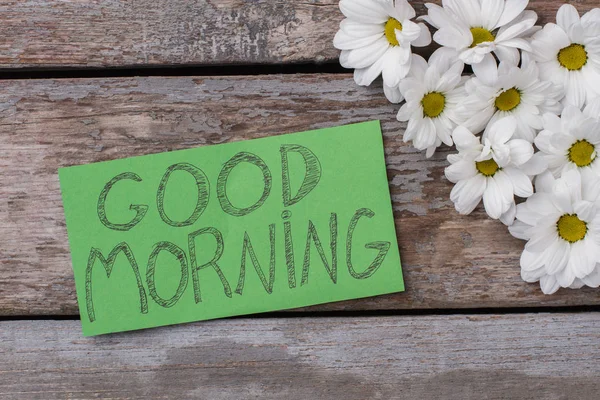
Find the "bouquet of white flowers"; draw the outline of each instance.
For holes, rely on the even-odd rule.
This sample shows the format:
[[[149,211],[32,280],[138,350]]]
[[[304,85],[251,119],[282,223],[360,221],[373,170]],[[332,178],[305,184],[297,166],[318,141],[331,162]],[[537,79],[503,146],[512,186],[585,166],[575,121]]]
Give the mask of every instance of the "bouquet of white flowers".
[[[455,184],[449,196],[460,214],[470,214],[481,201],[488,215],[503,222],[514,236],[527,241],[521,257],[521,277],[528,282],[539,282],[543,293],[552,294],[561,288],[600,287],[600,163],[597,159],[597,148],[600,144],[600,9],[594,9],[581,16],[573,5],[565,4],[558,11],[555,22],[536,27],[537,13],[526,9],[529,0],[442,0],[442,6],[427,3],[428,14],[418,17],[407,0],[340,0],[340,8],[345,17],[334,39],[334,46],[341,50],[340,62],[343,67],[353,69],[357,85],[369,86],[381,74],[385,96],[393,103],[403,103],[396,118],[407,123],[404,140],[431,157],[441,144],[456,147],[457,153],[448,156],[447,179]],[[432,39],[440,46],[427,60],[412,52],[412,46],[423,47],[431,44]],[[470,66],[473,74],[464,74],[465,64]],[[517,206],[515,196],[526,200]],[[432,38],[428,25],[435,30]]]

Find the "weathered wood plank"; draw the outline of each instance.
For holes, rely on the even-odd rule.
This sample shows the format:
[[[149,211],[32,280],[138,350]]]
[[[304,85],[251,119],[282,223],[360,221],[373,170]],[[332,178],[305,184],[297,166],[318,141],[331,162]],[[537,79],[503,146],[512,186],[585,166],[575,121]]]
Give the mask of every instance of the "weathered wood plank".
[[[303,2],[272,0],[110,0],[101,1],[89,0],[66,1],[57,0],[0,0],[0,68],[43,67],[89,67],[161,65],[206,65],[252,63],[268,63],[335,62],[339,53],[332,45],[332,39],[343,16],[339,10],[337,0],[314,0]],[[532,0],[529,7],[540,14],[540,23],[552,21],[562,0]],[[597,0],[582,0],[574,2],[581,12],[598,6]],[[419,15],[424,13],[424,0],[412,2]]]
[[[81,338],[79,321],[17,321],[0,323],[0,396],[4,399],[250,399],[421,399],[474,400],[489,399],[597,399],[600,388],[600,313],[546,314],[346,318],[244,319],[208,322],[93,338]]]
[[[357,88],[349,75],[286,75],[282,76],[240,77],[131,78],[27,81],[0,81],[0,227],[0,315],[39,315],[78,314],[57,173],[59,167],[245,139],[377,119],[382,119],[388,173],[407,287],[406,293],[320,306],[311,310],[349,310],[589,305],[600,304],[600,290],[563,290],[552,296],[544,296],[536,285],[524,283],[520,278],[518,262],[523,243],[511,237],[501,223],[486,219],[481,209],[467,217],[458,216],[449,200],[451,185],[443,175],[446,153],[440,153],[430,160],[401,141],[403,125],[395,120],[396,107],[387,103],[379,87]]]

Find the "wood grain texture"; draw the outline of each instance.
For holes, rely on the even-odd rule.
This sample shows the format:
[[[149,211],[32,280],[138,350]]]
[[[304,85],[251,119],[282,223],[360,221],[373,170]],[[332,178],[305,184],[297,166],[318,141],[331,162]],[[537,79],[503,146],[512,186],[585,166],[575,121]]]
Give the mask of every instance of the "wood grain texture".
[[[500,222],[487,219],[480,207],[472,216],[458,216],[449,200],[451,185],[443,175],[447,152],[442,152],[429,159],[401,141],[403,125],[394,119],[397,107],[386,102],[380,87],[362,88],[356,86],[349,75],[275,75],[258,77],[113,78],[107,79],[0,81],[0,227],[0,315],[73,315],[78,314],[57,173],[60,167],[339,125],[375,119],[382,119],[388,174],[407,289],[404,293],[319,306],[310,310],[349,310],[600,305],[600,290],[562,290],[551,296],[543,296],[537,285],[524,283],[520,278],[519,259],[524,242],[512,238]]]
[[[273,0],[60,0],[0,0],[0,68],[113,67],[155,65],[200,65],[335,62],[339,53],[331,44],[343,16],[338,8],[338,0],[311,0],[302,2]],[[555,20],[556,11],[563,1],[532,0],[528,7],[539,14],[541,24]],[[598,6],[597,0],[581,0],[572,2],[582,12]],[[425,13],[424,1],[411,2],[420,16]]]
[[[577,314],[539,314],[346,318],[242,319],[200,323],[92,338],[81,338],[79,321],[16,321],[0,323],[0,398],[8,400],[51,399],[279,399],[283,398],[364,400],[369,399],[426,399],[459,400],[526,399],[561,399],[596,400],[600,389],[600,313]]]

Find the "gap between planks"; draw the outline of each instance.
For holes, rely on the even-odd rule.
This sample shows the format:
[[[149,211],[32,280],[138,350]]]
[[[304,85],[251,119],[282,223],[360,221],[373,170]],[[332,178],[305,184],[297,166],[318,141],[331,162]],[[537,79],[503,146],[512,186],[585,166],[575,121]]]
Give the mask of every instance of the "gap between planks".
[[[600,312],[600,306],[570,306],[568,307],[528,307],[494,308],[436,309],[390,310],[360,310],[338,311],[321,311],[317,312],[307,311],[296,311],[292,309],[263,313],[250,314],[221,318],[210,321],[237,319],[278,319],[285,318],[289,319],[300,318],[364,318],[416,316],[448,316],[471,315],[503,315],[526,314],[542,314],[587,313]],[[5,321],[80,321],[80,315],[17,315],[13,316],[0,316],[0,322]]]
[[[279,65],[265,64],[231,65],[209,66],[205,65],[189,66],[138,66],[111,68],[56,68],[52,69],[40,68],[34,68],[12,69],[0,68],[0,76],[2,80],[51,79],[98,78],[143,77],[175,77],[198,76],[249,76],[272,75],[315,74],[346,74],[352,71],[344,68],[336,62],[320,64],[283,64]]]

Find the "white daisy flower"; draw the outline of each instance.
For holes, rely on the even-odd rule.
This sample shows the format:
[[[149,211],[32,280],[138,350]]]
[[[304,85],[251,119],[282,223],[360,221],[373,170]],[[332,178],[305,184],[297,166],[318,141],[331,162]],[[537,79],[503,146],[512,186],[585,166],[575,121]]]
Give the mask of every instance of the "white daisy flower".
[[[441,47],[431,55],[428,63],[420,56],[414,55],[410,75],[399,84],[400,91],[406,102],[400,109],[397,115],[399,121],[409,121],[403,137],[405,142],[412,141],[413,146],[420,150],[426,150],[426,156],[431,157],[437,148],[443,143],[449,146],[453,144],[451,135],[454,128],[461,122],[456,112],[460,104],[466,97],[464,89],[462,74],[464,64],[456,59],[456,52]]]
[[[499,59],[517,64],[519,60],[519,49],[532,50],[526,39],[535,30],[534,26],[538,15],[532,11],[524,11],[528,4],[528,0],[442,0],[442,7],[427,2],[428,15],[421,18],[439,30],[433,36],[434,41],[443,46],[452,48],[458,51],[460,59],[468,64],[476,64],[482,61],[487,54],[494,52]]]
[[[543,29],[533,35],[531,43],[534,58],[538,61],[542,78],[563,86],[566,92],[566,101],[580,108],[588,101],[600,93],[600,9],[594,9],[585,14],[580,18],[576,8],[569,4],[565,4],[557,11],[557,24],[551,23],[546,24]]]
[[[566,171],[574,169],[583,170],[590,170],[600,177],[600,161],[597,156],[600,148],[600,96],[587,105],[582,112],[579,108],[571,105],[566,106],[560,118],[555,115],[547,114],[543,116],[543,129],[536,138],[535,143],[553,175],[558,178]]]
[[[541,289],[546,294],[552,294],[562,287],[580,288],[584,285],[595,287],[600,286],[600,224],[600,178],[587,171],[582,172],[571,170],[565,173],[561,179],[555,180],[551,173],[547,172],[536,179],[536,193],[525,202],[517,206],[517,221],[508,229],[513,236],[528,241],[521,257],[521,277],[528,282],[540,282]]]
[[[490,126],[483,145],[472,132],[462,126],[458,126],[453,133],[453,137],[458,153],[449,155],[448,160],[451,165],[445,169],[446,178],[456,184],[451,192],[450,198],[453,202],[457,211],[462,214],[470,214],[482,199],[487,213],[492,219],[499,219],[509,226],[513,221],[516,210],[514,196],[529,197],[534,193],[530,176],[543,172],[544,166],[539,158],[534,156],[534,150],[532,144],[522,139],[512,139],[517,127],[517,120],[511,116],[499,120]]]
[[[540,80],[538,66],[528,57],[524,57],[521,68],[504,61],[498,66],[492,57],[486,57],[482,62],[473,66],[474,76],[464,85],[469,97],[462,105],[462,114],[468,117],[463,125],[474,132],[481,132],[488,123],[492,123],[501,118],[512,115],[517,119],[517,130],[514,137],[533,142],[537,132],[542,129],[542,114],[547,113],[559,114],[562,109],[560,102],[563,95],[562,88],[548,81]]]
[[[410,21],[415,17],[415,12],[412,6],[405,0],[341,0],[339,4],[341,11],[347,17],[341,23],[333,42],[335,47],[341,50],[340,61],[341,65],[346,68],[354,68],[354,79],[358,85],[369,86],[381,73],[385,84],[390,93],[397,95],[397,86],[402,78],[406,76],[410,69],[412,55],[411,46],[422,47],[431,44],[431,36],[429,30],[425,24]]]

